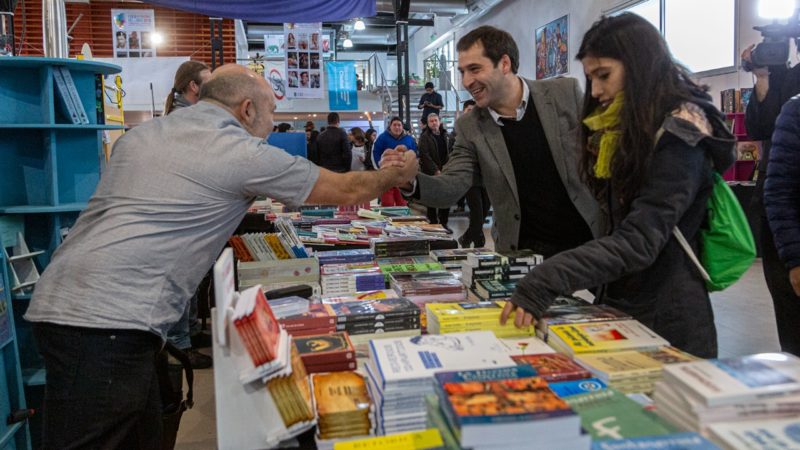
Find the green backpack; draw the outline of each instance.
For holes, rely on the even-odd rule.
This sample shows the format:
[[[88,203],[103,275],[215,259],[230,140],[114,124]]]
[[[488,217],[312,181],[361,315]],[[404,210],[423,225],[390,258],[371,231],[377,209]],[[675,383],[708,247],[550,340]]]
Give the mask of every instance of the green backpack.
[[[752,264],[756,255],[755,242],[746,217],[738,199],[719,173],[714,172],[713,189],[707,204],[708,214],[708,228],[701,228],[701,254],[699,260],[677,226],[673,230],[673,234],[702,274],[709,291],[717,291],[725,289],[737,281],[748,269]]]

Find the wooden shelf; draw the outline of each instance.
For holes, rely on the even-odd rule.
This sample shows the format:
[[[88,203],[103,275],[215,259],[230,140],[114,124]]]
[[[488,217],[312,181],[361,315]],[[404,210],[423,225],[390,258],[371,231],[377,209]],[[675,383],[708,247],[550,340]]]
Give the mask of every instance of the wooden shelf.
[[[0,213],[5,214],[29,214],[44,213],[79,212],[83,210],[87,207],[87,203],[69,203],[54,206],[50,205],[28,205],[14,206],[0,207]]]

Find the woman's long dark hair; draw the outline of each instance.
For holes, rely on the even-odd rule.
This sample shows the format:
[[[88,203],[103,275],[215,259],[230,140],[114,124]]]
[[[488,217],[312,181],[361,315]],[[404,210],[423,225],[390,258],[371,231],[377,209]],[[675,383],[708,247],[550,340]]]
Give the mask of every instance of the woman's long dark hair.
[[[210,70],[206,64],[198,61],[187,61],[181,64],[176,72],[173,86],[165,102],[164,110],[163,114],[166,115],[170,113],[175,109],[173,105],[175,95],[184,93],[189,86],[190,82],[194,81],[199,87],[202,83],[201,72],[206,70]]]
[[[622,137],[611,164],[611,182],[614,197],[621,200],[625,211],[638,195],[647,174],[653,151],[655,135],[665,117],[682,103],[694,98],[693,92],[702,91],[690,78],[686,69],[674,62],[665,42],[657,29],[640,16],[628,12],[612,17],[604,17],[595,23],[585,35],[577,55],[578,61],[588,56],[612,58],[622,62],[624,69],[624,103],[620,115]],[[596,179],[593,172],[597,156],[585,149],[582,153],[580,168],[583,178],[597,194],[606,186],[605,180]],[[591,81],[587,76],[583,115],[584,119],[599,106],[599,101],[591,96],[592,88]],[[585,146],[591,131],[584,125],[580,142]]]

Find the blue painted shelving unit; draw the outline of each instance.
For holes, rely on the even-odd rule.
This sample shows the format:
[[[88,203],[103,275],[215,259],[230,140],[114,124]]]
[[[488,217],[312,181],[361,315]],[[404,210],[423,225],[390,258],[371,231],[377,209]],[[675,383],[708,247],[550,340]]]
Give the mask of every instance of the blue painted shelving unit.
[[[22,232],[31,251],[44,251],[35,260],[38,270],[43,271],[61,240],[62,231],[72,226],[94,191],[104,166],[104,154],[102,150],[102,131],[122,128],[97,122],[95,76],[115,74],[121,71],[120,67],[104,63],[63,59],[12,57],[0,59],[0,241],[8,248],[16,243],[16,232]],[[29,292],[12,292],[11,286],[6,285],[6,294],[10,295],[21,366],[5,364],[6,379],[13,371],[21,371],[24,385],[28,388],[43,385],[45,377],[43,366],[31,334],[30,325],[22,319],[31,296]],[[63,65],[69,69],[90,123],[75,125],[60,113],[52,69]],[[28,404],[37,407],[29,395]],[[34,393],[33,397],[41,397],[41,393]],[[0,385],[0,396],[5,393]]]

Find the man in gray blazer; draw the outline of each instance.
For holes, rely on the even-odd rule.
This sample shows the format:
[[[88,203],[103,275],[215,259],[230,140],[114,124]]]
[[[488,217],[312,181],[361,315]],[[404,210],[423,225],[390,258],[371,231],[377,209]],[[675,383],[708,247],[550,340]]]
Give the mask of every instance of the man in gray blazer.
[[[404,186],[407,195],[412,196],[426,206],[438,208],[450,207],[472,186],[485,186],[494,209],[493,236],[496,250],[502,252],[528,248],[548,257],[581,244],[602,234],[599,205],[580,178],[577,166],[581,146],[577,143],[582,94],[576,79],[567,78],[541,81],[526,80],[518,76],[519,53],[513,38],[506,32],[490,26],[482,26],[462,37],[457,44],[459,59],[458,67],[463,76],[463,85],[474,97],[478,107],[457,121],[455,129],[457,137],[449,161],[438,176],[418,175],[415,183]]]

